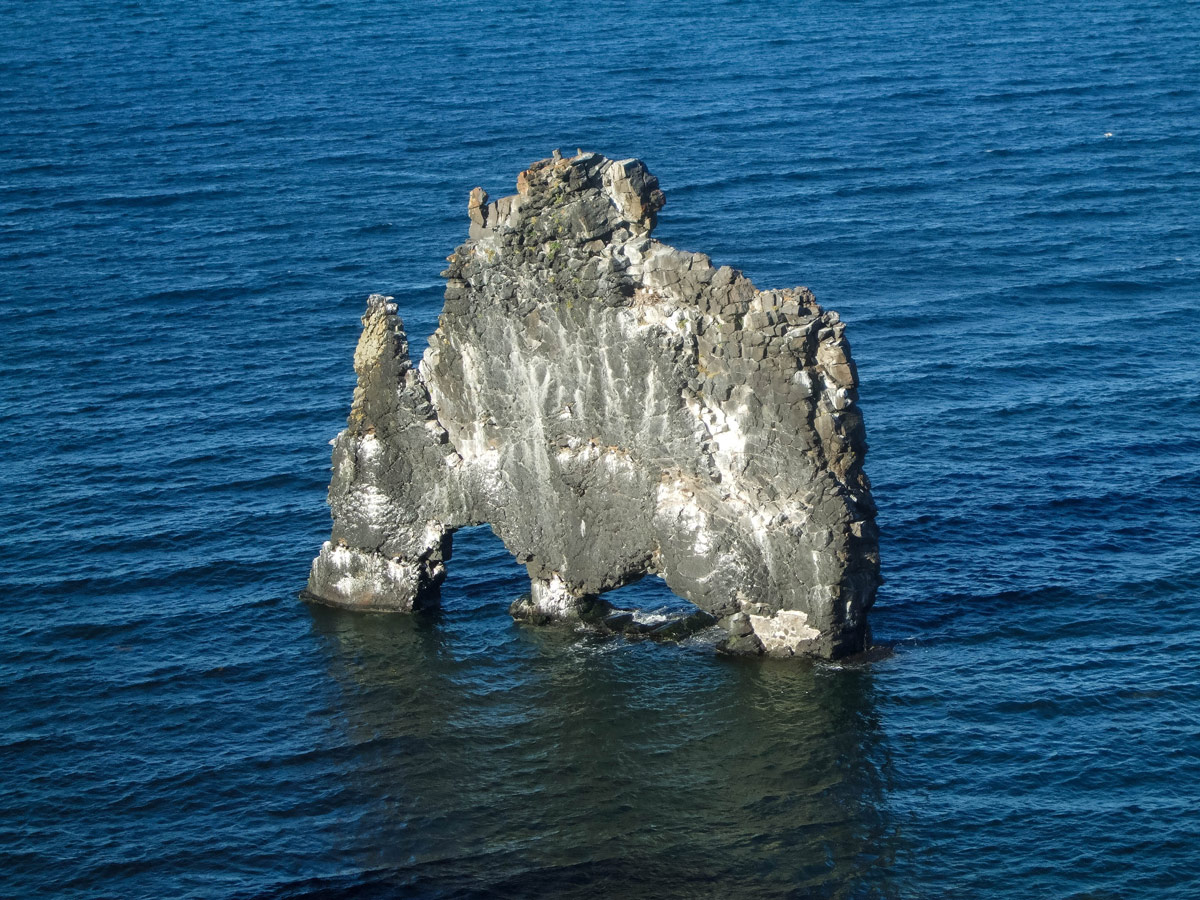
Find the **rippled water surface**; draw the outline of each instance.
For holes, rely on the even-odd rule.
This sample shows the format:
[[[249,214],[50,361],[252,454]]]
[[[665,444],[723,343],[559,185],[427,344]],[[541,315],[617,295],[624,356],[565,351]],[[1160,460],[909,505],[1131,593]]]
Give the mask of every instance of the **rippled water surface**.
[[[0,895],[7,897],[235,898],[546,897],[1198,897],[1200,880],[1200,6],[1189,2],[759,3],[108,2],[0,0],[0,521],[7,537],[0,612]],[[487,529],[460,534],[439,617],[362,616],[306,607],[295,598],[327,527],[328,444],[348,411],[358,316],[370,291],[394,294],[419,350],[440,309],[442,259],[466,236],[466,193],[477,184],[500,197],[529,162],[575,146],[644,159],[668,193],[658,236],[742,268],[762,286],[806,284],[847,320],[861,376],[887,581],[872,617],[876,639],[895,651],[879,663],[843,665],[721,660],[703,637],[678,646],[589,638],[514,625],[505,610],[528,582]],[[671,599],[646,582],[617,596],[650,609]]]

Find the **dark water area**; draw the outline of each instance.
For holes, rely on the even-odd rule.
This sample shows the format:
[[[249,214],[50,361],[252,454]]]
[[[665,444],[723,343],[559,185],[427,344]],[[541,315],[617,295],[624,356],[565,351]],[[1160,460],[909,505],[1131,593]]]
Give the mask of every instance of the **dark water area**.
[[[1200,4],[1179,2],[633,3],[108,2],[0,0],[0,510],[8,548],[0,582],[0,897],[238,898],[481,897],[1101,898],[1200,897]],[[328,441],[343,427],[353,384],[351,357],[367,293],[394,294],[419,352],[440,308],[443,259],[466,235],[469,188],[511,194],[516,173],[557,147],[644,158],[668,195],[657,236],[741,268],[762,287],[805,285],[846,320],[860,372],[886,579],[871,621],[888,659],[847,665],[722,660],[704,636],[673,646],[518,627],[505,611],[528,581],[487,529],[460,534],[437,617],[363,616],[304,606],[296,597],[328,526]],[[613,598],[653,609],[672,599],[646,581]]]

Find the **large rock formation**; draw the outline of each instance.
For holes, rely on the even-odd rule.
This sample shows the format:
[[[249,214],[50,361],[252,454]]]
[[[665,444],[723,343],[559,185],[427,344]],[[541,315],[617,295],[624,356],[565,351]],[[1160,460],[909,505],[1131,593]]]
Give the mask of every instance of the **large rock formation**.
[[[856,403],[856,372],[837,312],[822,311],[807,289],[759,291],[740,272],[658,242],[650,235],[665,198],[640,160],[613,161],[589,152],[563,159],[557,153],[518,175],[517,194],[490,203],[481,188],[470,192],[470,238],[449,257],[444,311],[418,368],[410,363],[405,333],[392,297],[370,296],[354,363],[359,378],[347,427],[334,442],[331,502],[334,530],[313,564],[307,593],[322,602],[356,609],[407,610],[436,601],[455,528],[487,522],[531,575],[531,595],[513,605],[513,615],[536,620],[572,620],[596,610],[598,595],[655,572],[678,595],[715,615],[730,633],[723,646],[730,652],[838,656],[864,648],[866,619],[879,579],[874,508],[863,466],[864,428]]]

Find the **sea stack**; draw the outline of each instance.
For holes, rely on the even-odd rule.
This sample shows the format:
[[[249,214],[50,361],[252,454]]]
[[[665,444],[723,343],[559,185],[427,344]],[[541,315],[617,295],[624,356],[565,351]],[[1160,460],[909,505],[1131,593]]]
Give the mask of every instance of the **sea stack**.
[[[866,447],[854,364],[838,313],[821,309],[807,288],[760,291],[737,270],[661,243],[651,236],[665,196],[643,163],[582,152],[568,159],[556,153],[517,176],[517,194],[493,201],[478,187],[468,196],[469,238],[448,259],[444,310],[419,366],[410,363],[406,334],[393,297],[369,296],[354,360],[358,380],[346,429],[335,439],[329,500],[335,525],[312,566],[306,594],[313,600],[357,610],[408,611],[437,602],[456,528],[487,523],[530,574],[531,593],[513,604],[512,615],[534,622],[598,620],[607,606],[599,596],[652,573],[661,576],[672,591],[708,612],[729,632],[719,646],[727,653],[837,657],[863,650],[869,638],[866,616],[880,580],[875,509],[863,464]]]

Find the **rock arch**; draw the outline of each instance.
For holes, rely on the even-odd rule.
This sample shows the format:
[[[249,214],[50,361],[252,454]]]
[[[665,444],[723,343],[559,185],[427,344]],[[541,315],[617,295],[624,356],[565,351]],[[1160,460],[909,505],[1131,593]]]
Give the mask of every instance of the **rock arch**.
[[[306,593],[318,601],[353,608],[408,611],[433,595],[444,576],[451,532],[488,522],[531,576],[531,596],[513,614],[541,620],[577,618],[594,598],[647,574],[660,574],[672,591],[716,616],[730,631],[729,652],[835,656],[863,649],[867,615],[879,578],[874,506],[862,464],[866,446],[856,399],[857,378],[838,314],[821,310],[808,290],[757,291],[739,272],[662,244],[650,236],[664,196],[642,163],[582,153],[540,161],[517,177],[518,194],[491,203],[479,188],[470,194],[470,238],[449,257],[444,311],[419,366],[413,366],[396,302],[379,294],[370,296],[354,361],[358,379],[347,427],[334,442],[330,503],[334,530],[313,564]]]

